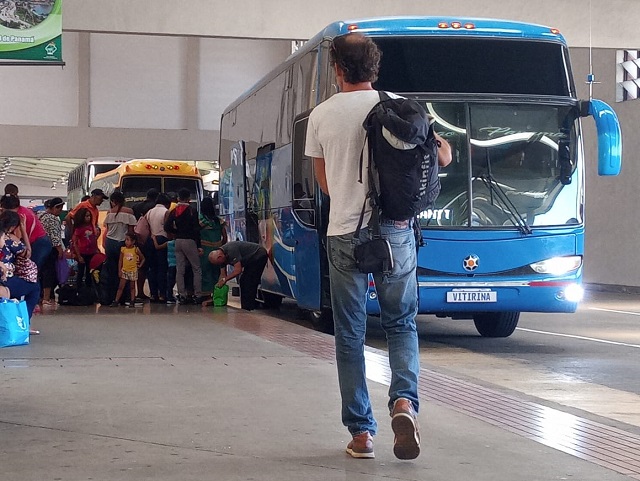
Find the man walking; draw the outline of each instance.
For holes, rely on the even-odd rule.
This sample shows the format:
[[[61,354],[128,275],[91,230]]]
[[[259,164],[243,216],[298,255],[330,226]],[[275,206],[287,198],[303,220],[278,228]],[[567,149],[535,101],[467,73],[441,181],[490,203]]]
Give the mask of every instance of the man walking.
[[[366,172],[360,177],[360,158],[365,141],[363,122],[370,110],[379,100],[379,93],[371,86],[377,79],[381,55],[375,43],[357,32],[334,38],[329,54],[335,70],[339,92],[315,108],[309,118],[305,153],[314,159],[314,169],[319,187],[332,198],[327,235],[330,280],[339,384],[342,400],[342,420],[352,436],[346,452],[356,458],[374,458],[373,437],[377,431],[366,383],[364,349],[367,316],[366,307],[367,276],[357,269],[354,257],[354,234],[368,189]],[[414,459],[421,453],[417,417],[418,409],[419,348],[415,320],[417,309],[416,253],[412,221],[395,221],[381,218],[381,234],[391,243],[394,265],[391,274],[374,276],[381,310],[381,323],[387,335],[390,367],[392,372],[388,405],[392,419],[391,424],[395,435],[394,454],[401,459]],[[437,138],[444,147],[439,155],[451,155],[444,139]],[[371,213],[368,205],[364,223],[368,222]],[[367,231],[363,228],[361,240],[366,240]]]

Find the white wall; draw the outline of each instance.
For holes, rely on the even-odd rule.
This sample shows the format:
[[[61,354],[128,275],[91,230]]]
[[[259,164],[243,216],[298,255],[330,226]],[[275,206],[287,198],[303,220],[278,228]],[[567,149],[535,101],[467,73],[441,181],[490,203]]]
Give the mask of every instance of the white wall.
[[[284,60],[291,52],[291,42],[283,41],[232,39],[219,39],[201,38],[200,43],[199,67],[200,65],[198,96],[199,100],[198,115],[198,128],[208,130],[219,130],[222,112],[232,101],[247,90],[276,65]]]
[[[52,126],[76,126],[78,122],[78,112],[79,104],[78,91],[79,87],[78,70],[78,34],[70,33],[64,35],[64,42],[63,46],[67,64],[64,68],[54,67],[0,66],[0,124]]]
[[[230,37],[285,39],[308,39],[332,21],[377,16],[428,15],[445,15],[512,19],[552,26],[561,29],[572,46],[588,46],[590,41],[589,21],[592,17],[595,25],[591,32],[594,47],[618,47],[622,38],[627,39],[627,46],[640,45],[640,30],[637,26],[637,20],[640,16],[640,2],[636,0],[488,0],[404,0],[400,1],[378,0],[324,0],[320,2],[302,2],[298,0],[119,0],[65,0],[63,14],[64,28],[68,30]]]
[[[63,32],[64,67],[0,67],[0,152],[0,156],[49,157],[69,157],[80,158],[110,156],[135,157],[153,157],[192,160],[217,160],[219,123],[223,109],[238,96],[289,55],[291,50],[290,42],[281,40],[272,41],[78,33]]]
[[[185,129],[187,124],[186,100],[187,78],[187,39],[183,37],[170,37],[131,35],[91,34],[90,41],[90,126],[97,127],[164,129]]]

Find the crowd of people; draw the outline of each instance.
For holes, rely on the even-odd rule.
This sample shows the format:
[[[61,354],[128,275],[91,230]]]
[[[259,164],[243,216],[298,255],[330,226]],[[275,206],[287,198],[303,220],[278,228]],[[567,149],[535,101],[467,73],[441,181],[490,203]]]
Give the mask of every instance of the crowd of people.
[[[154,189],[149,189],[145,200],[131,207],[125,206],[125,195],[117,191],[108,196],[100,189],[94,190],[62,218],[64,200],[56,196],[44,202],[44,210],[37,213],[21,204],[18,187],[7,183],[0,201],[0,297],[24,299],[30,318],[40,309],[57,304],[56,288],[63,283],[72,284],[76,292],[91,292],[79,297],[89,297],[103,305],[136,307],[145,302],[172,304],[206,304],[221,276],[219,264],[210,262],[209,255],[228,243],[224,222],[216,213],[213,200],[209,197],[202,200],[199,211],[191,205],[190,192],[183,188],[177,193],[161,193]],[[108,199],[110,206],[101,226],[98,207]],[[65,279],[61,279],[60,264],[68,268]],[[31,334],[39,334],[38,330],[32,329]],[[144,293],[147,282],[149,294]]]

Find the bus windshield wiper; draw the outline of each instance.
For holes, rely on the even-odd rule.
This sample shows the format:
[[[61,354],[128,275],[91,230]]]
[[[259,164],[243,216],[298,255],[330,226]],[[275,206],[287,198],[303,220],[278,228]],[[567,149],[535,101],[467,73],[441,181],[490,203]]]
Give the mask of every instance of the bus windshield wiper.
[[[515,227],[519,229],[522,234],[528,235],[532,233],[532,230],[511,200],[507,197],[505,189],[493,178],[491,171],[491,162],[487,151],[487,172],[478,177],[489,191],[493,202],[494,195],[500,202],[505,210],[509,215],[509,219]]]

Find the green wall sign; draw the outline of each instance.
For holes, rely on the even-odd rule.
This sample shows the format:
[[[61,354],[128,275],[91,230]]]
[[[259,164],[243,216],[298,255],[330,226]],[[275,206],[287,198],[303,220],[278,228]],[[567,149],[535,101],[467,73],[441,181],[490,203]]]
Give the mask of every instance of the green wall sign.
[[[0,63],[4,60],[17,60],[51,62],[62,62],[62,17],[61,8],[62,0],[34,0],[30,1],[10,0],[0,0]]]

